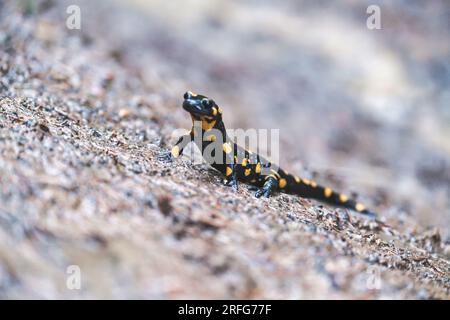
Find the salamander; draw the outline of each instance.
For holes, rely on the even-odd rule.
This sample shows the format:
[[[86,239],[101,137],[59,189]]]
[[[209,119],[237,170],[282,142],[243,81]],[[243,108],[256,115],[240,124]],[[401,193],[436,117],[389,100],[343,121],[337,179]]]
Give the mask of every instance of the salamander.
[[[189,133],[180,137],[171,150],[163,154],[162,159],[171,160],[180,156],[188,143],[194,142],[200,150],[206,162],[225,176],[225,184],[237,189],[239,181],[251,185],[256,191],[255,196],[258,198],[262,196],[269,197],[277,191],[293,194],[301,197],[316,199],[340,207],[346,208],[374,217],[375,213],[369,210],[362,204],[351,199],[344,194],[337,192],[330,188],[322,186],[312,180],[293,175],[282,169],[275,166],[263,157],[234,143],[227,133],[223,118],[223,110],[214,101],[206,96],[189,91],[184,94],[182,107],[190,114],[193,124]]]

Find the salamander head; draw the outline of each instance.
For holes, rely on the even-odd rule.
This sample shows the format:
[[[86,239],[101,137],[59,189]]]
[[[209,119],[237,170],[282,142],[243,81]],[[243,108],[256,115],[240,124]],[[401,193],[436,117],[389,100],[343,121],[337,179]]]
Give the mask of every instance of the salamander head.
[[[191,92],[192,91],[187,91],[184,95],[183,107],[186,111],[190,113],[193,118],[200,120],[206,119],[211,120],[216,120],[221,117],[222,111],[214,101],[205,96]]]

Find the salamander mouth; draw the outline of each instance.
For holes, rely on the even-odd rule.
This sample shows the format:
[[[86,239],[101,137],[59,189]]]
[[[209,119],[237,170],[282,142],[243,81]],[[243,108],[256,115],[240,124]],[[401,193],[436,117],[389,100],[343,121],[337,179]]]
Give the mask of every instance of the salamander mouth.
[[[209,116],[211,116],[211,111],[204,108],[201,104],[194,100],[186,99],[185,101],[184,99],[183,106],[182,104],[183,109],[190,113],[198,115]]]

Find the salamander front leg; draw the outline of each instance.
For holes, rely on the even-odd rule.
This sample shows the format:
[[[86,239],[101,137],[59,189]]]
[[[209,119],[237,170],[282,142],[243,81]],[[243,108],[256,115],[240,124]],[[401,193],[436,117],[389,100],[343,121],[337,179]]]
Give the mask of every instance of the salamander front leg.
[[[188,134],[184,135],[179,138],[177,142],[172,148],[170,152],[164,152],[159,155],[158,156],[158,160],[161,161],[168,162],[172,162],[173,160],[174,159],[179,157],[183,152],[183,151],[187,144],[188,144],[192,141],[193,137],[192,130],[190,134]]]
[[[277,188],[278,184],[278,180],[273,176],[268,176],[266,179],[266,183],[265,181],[264,186],[255,193],[255,197],[259,198],[260,197],[263,195],[267,198],[269,198]]]
[[[230,165],[226,167],[225,177],[226,175],[225,185],[230,186],[236,191],[238,190],[237,169],[236,171],[237,168],[235,164],[230,164]]]

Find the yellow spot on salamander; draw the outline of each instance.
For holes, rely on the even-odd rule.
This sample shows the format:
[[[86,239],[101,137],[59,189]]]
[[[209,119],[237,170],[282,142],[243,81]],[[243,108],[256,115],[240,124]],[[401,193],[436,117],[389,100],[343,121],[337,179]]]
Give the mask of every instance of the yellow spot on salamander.
[[[231,152],[232,150],[230,143],[224,143],[223,145],[223,149],[226,154],[227,152],[227,154]]]
[[[251,169],[246,169],[244,172],[245,176],[247,176],[251,174]]]
[[[218,109],[219,114],[222,114],[223,112],[223,111],[219,106]]]
[[[329,198],[332,194],[333,192],[331,188],[325,188],[324,190],[324,194],[326,198]]]
[[[179,151],[180,151],[178,146],[174,146],[171,151],[171,152],[173,156],[173,157],[177,158],[179,155]]]
[[[261,171],[261,164],[259,163],[258,162],[255,168],[255,171],[258,175]]]
[[[308,179],[303,179],[303,183],[306,185],[310,185],[310,180]]]
[[[212,130],[211,129],[215,127],[216,121],[214,120],[207,121],[210,119],[203,119],[202,117],[201,121],[202,119],[202,129],[206,131]]]
[[[210,135],[208,136],[207,136],[205,140],[208,141],[212,141],[212,142],[216,141],[216,136],[214,135]]]
[[[246,158],[244,158],[242,162],[242,166],[245,167],[248,163],[248,159]]]
[[[311,181],[311,187],[316,188],[317,187],[317,183],[315,181]]]
[[[347,202],[348,198],[346,195],[342,194],[340,194],[339,197],[339,199],[342,203]]]
[[[217,115],[217,110],[214,106],[212,109],[214,117],[215,116]]]
[[[271,172],[278,178],[280,178],[280,176],[277,171],[276,171],[272,169]]]
[[[226,176],[228,176],[232,174],[232,170],[231,167],[226,167]]]
[[[197,95],[197,94],[191,91],[188,92],[191,96],[196,97]]]
[[[279,180],[279,186],[280,188],[284,188],[285,187],[287,183],[286,179],[283,178]]]
[[[297,176],[294,177],[294,178],[297,183],[300,183],[301,181],[301,179]]]
[[[365,206],[362,204],[361,203],[357,203],[355,207],[358,212],[361,212],[365,210]]]

